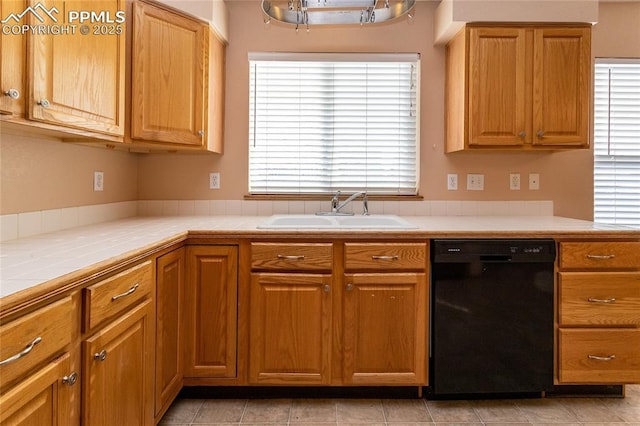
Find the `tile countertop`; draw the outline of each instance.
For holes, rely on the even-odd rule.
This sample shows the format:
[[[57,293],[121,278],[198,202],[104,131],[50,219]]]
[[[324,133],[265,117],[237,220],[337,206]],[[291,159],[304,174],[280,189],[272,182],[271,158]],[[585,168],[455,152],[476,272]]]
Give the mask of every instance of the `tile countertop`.
[[[171,244],[185,239],[187,235],[237,237],[258,237],[271,236],[294,237],[306,236],[313,237],[353,238],[362,237],[422,237],[426,238],[459,237],[567,237],[596,236],[620,238],[640,238],[640,230],[625,227],[599,224],[587,221],[551,216],[409,216],[402,217],[418,228],[407,230],[358,230],[350,229],[336,230],[256,229],[268,216],[208,216],[182,217],[138,217],[81,227],[4,242],[0,244],[0,309],[10,300],[12,305],[23,291],[42,285],[42,294],[63,285],[88,276],[98,270],[108,268],[130,257],[147,253],[160,246]]]

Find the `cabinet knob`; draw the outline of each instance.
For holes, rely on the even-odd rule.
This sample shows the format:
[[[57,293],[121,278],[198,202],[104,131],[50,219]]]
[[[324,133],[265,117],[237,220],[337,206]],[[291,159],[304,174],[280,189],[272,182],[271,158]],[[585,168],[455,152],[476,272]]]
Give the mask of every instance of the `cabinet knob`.
[[[326,283],[323,287],[323,291],[326,293],[329,293],[330,291],[330,286],[327,284]]]
[[[43,99],[39,101],[36,103],[44,108],[48,108],[50,106],[50,102],[46,99]]]
[[[65,376],[62,378],[62,382],[67,385],[69,386],[73,386],[76,382],[78,377],[78,374],[75,372],[73,372],[67,376]]]
[[[526,137],[526,132],[524,131],[520,131],[518,134],[519,137],[524,138]]]
[[[543,130],[539,130],[536,134],[538,138],[543,138],[544,136],[544,132]]]
[[[205,134],[204,130],[200,130],[196,133],[201,137],[203,137]]]
[[[97,360],[101,361],[105,361],[105,360],[107,356],[107,351],[105,350],[103,350],[98,353],[95,353],[94,355],[94,359]]]
[[[350,284],[347,284],[345,288],[347,292],[348,291],[352,291],[354,287],[353,284],[349,283]]]
[[[20,96],[20,92],[16,89],[9,89],[3,92],[5,96],[7,96],[13,99],[18,99]]]

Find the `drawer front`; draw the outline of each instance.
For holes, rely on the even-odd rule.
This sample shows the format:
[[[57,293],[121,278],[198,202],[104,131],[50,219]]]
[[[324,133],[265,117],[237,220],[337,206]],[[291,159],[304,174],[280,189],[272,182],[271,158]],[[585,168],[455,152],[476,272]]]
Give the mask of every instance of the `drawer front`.
[[[251,257],[252,269],[265,270],[283,270],[330,271],[332,268],[333,254],[333,245],[330,243],[311,243],[307,244],[301,243],[288,244],[280,243],[252,243],[251,246],[252,253]]]
[[[58,301],[0,327],[0,362],[0,384],[3,386],[19,377],[42,362],[52,358],[71,342],[74,324],[77,319],[75,305],[70,297]]]
[[[559,268],[564,269],[605,269],[609,268],[622,269],[640,269],[640,242],[562,242],[559,246]]]
[[[347,271],[362,270],[384,270],[388,271],[411,270],[424,270],[427,262],[427,248],[426,243],[345,243],[345,268]]]
[[[106,319],[120,312],[133,305],[150,293],[152,286],[152,273],[151,262],[147,261],[84,289],[85,319],[85,331],[89,330]]]
[[[610,383],[619,384],[640,383],[640,329],[559,329],[559,379],[561,383],[584,383],[603,384]]]
[[[595,273],[583,272],[564,272],[559,274],[559,289],[560,303],[559,308],[560,324],[565,325],[640,325],[640,272],[599,272]]]

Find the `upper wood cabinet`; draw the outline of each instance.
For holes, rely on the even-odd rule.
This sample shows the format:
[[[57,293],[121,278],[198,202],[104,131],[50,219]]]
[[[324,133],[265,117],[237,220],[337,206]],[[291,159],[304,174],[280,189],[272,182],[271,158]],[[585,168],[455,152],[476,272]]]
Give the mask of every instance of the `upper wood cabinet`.
[[[17,35],[0,33],[0,50],[2,53],[0,56],[0,115],[15,116],[24,116],[25,97],[24,82],[25,73],[24,69],[26,62],[24,62],[26,37],[22,35]],[[17,1],[6,1],[0,2],[0,17],[6,17],[12,13],[16,14],[22,12],[26,6],[26,1]]]
[[[224,44],[218,40],[205,23],[139,0],[133,6],[132,63],[131,94],[131,138],[134,143],[150,144],[171,149],[207,150],[217,152],[222,151],[222,139],[223,101]]]
[[[503,26],[493,27],[468,25],[447,45],[446,74],[446,152],[477,149],[552,149],[583,148],[589,146],[589,113],[591,73],[590,26],[563,27]]]

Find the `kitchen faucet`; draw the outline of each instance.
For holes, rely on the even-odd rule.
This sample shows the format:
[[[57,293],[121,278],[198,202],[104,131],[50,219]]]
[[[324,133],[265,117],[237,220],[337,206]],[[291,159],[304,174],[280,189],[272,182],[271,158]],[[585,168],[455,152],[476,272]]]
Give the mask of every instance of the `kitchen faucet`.
[[[331,212],[321,212],[316,214],[323,215],[353,215],[354,213],[341,212],[341,210],[355,199],[362,196],[363,200],[363,215],[369,215],[368,206],[368,198],[366,192],[357,192],[348,197],[347,199],[342,202],[339,201],[339,197],[342,191],[338,190],[333,196],[331,200]]]

